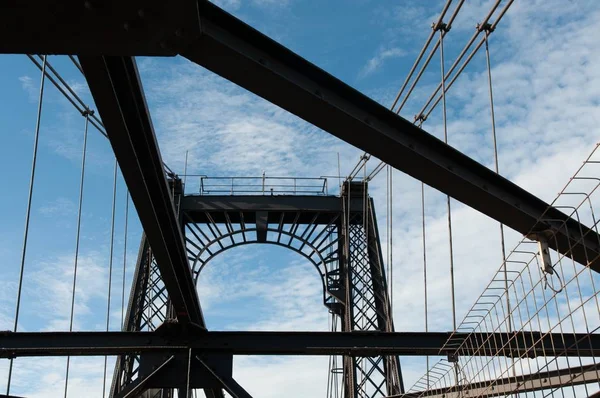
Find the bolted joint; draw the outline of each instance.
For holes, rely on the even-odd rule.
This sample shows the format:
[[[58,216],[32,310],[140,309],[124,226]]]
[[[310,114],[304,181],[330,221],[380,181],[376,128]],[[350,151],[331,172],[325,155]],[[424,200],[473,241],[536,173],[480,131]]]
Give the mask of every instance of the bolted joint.
[[[82,116],[86,117],[89,116],[93,116],[95,114],[94,110],[88,109],[90,108],[86,108],[81,112]]]
[[[490,23],[480,24],[482,23],[477,23],[476,27],[477,31],[481,32],[484,31],[488,33],[492,33],[495,29]]]
[[[415,123],[420,121],[421,122],[425,122],[427,118],[427,116],[425,114],[421,113],[419,114],[414,116],[414,121]]]
[[[440,31],[447,32],[452,28],[445,23],[441,21],[438,23],[432,23],[432,29],[435,31]]]

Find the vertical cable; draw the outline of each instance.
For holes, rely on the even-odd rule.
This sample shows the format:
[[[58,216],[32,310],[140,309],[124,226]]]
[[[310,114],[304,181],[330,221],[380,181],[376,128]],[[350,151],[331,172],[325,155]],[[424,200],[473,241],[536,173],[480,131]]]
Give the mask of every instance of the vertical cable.
[[[124,321],[125,307],[125,294],[126,276],[127,254],[127,244],[128,222],[128,215],[129,193],[127,189],[126,194],[125,214],[124,237],[124,245],[123,264],[122,283],[121,306],[121,324],[122,330],[125,330],[126,328]]]
[[[453,250],[452,231],[451,204],[450,197],[448,194],[447,197],[448,227],[449,233],[450,267],[451,290],[452,300],[452,308],[453,330],[456,331],[456,312],[455,295],[454,272]],[[443,114],[444,137],[444,141],[447,145],[448,141],[447,118],[447,111],[445,89],[444,53],[443,37],[444,37],[445,24],[438,27],[440,34],[440,58],[442,86]]]
[[[18,322],[20,311],[20,307],[25,264],[30,218],[32,198],[36,167],[39,137],[44,88],[46,69],[46,55],[44,55],[42,69],[37,114],[32,160],[26,215],[20,267],[16,306],[15,311],[15,318],[13,328],[13,332],[17,332],[18,328]],[[13,365],[13,360],[11,357],[9,366],[6,395],[10,395],[10,391]]]
[[[74,271],[72,289],[69,332],[72,332],[73,328],[74,313],[74,309],[76,290],[78,259],[80,244],[81,218],[84,186],[86,155],[89,118],[91,111],[87,108],[83,113],[85,120],[85,124],[83,145],[82,162],[80,182],[79,200],[78,209],[75,256],[74,263]],[[70,355],[67,359],[65,378],[64,397],[66,398],[68,390],[68,383],[70,360]]]
[[[494,153],[495,170],[498,175],[499,173],[499,161],[497,143],[497,139],[495,121],[495,116],[493,96],[493,91],[490,56],[488,41],[489,32],[489,28],[483,27],[486,29],[484,38],[485,40],[486,60],[487,66],[489,91],[492,133]],[[506,260],[505,237],[502,223],[500,223],[501,248],[505,283],[507,312],[510,314],[510,303],[508,287],[508,277]],[[508,332],[512,331],[512,323],[510,315],[507,320],[508,326]]]
[[[183,181],[184,187],[187,180],[187,175],[188,157],[188,152],[190,152],[186,150],[185,159],[184,168],[184,172]]]
[[[457,326],[456,321],[456,312],[455,289],[454,271],[453,250],[451,206],[450,196],[446,194],[447,200],[448,226],[449,238],[449,246],[450,268],[451,295],[452,303],[452,309],[453,331],[456,331]],[[440,33],[440,55],[441,75],[443,110],[444,140],[446,144],[448,143],[447,114],[446,93],[444,59],[444,42],[443,44],[444,32],[448,30],[445,24],[442,24],[437,27]],[[455,362],[455,379],[457,386],[459,382],[459,373],[458,362]]]
[[[106,332],[110,331],[109,330],[110,322],[110,313],[111,295],[112,279],[113,261],[114,241],[115,219],[116,198],[117,182],[117,174],[118,166],[116,158],[115,159],[114,169],[113,188],[112,212],[111,214],[111,232],[109,256],[109,266],[108,289],[107,307],[106,326]],[[104,367],[103,384],[102,397],[105,397],[106,380],[107,366],[107,355],[104,358]]]
[[[392,314],[391,318],[393,319],[393,291],[394,293],[393,284],[393,168],[390,168],[389,184],[390,184],[389,194],[390,208],[390,235],[389,233],[390,250],[390,308]]]
[[[389,198],[390,188],[389,183],[390,167],[388,164],[386,167],[386,260],[387,266],[386,275],[389,280],[388,289],[388,297],[390,297],[390,309],[391,307],[391,279],[390,272],[391,274],[390,263],[391,265],[390,256],[390,249],[391,251],[389,235],[390,237],[390,203]]]
[[[422,236],[423,258],[423,265],[424,287],[424,305],[425,327],[425,332],[428,333],[428,301],[427,278],[427,265],[426,242],[426,234],[425,211],[425,204],[424,187],[424,183],[421,183],[421,193],[422,227]],[[427,388],[429,388],[429,356],[426,356],[427,378]]]
[[[487,24],[480,27],[485,30],[485,34],[484,38],[485,42],[486,61],[487,69],[489,93],[492,134],[493,142],[495,171],[499,175],[499,161],[497,141],[493,95],[493,88],[491,70],[491,66],[489,46],[489,36],[491,25]],[[512,319],[510,303],[510,298],[508,284],[508,274],[506,258],[505,239],[503,224],[499,223],[501,243],[502,265],[503,270],[506,296],[507,315],[507,332],[512,332]],[[513,365],[511,366],[513,376],[516,377],[516,371],[513,360]]]

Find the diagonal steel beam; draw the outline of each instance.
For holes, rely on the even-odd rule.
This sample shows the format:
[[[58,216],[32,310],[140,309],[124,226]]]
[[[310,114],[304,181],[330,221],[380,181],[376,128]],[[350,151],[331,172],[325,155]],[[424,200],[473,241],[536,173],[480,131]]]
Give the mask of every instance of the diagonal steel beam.
[[[199,357],[195,358],[214,376],[222,383],[224,389],[234,398],[253,398],[235,379],[230,376],[223,374],[209,365]]]
[[[163,280],[179,321],[194,323],[204,327],[203,315],[187,259],[181,231],[163,168],[163,164],[135,62],[132,57],[103,57],[83,56],[79,58],[96,105],[102,118],[109,139],[135,206],[142,226],[158,265]]]
[[[407,174],[524,234],[534,231],[553,231],[557,236],[549,242],[553,248],[596,270],[600,270],[600,236],[596,233],[518,186],[448,145],[302,58],[283,46],[210,3],[199,1],[201,36],[183,52],[183,56],[260,96],[347,142],[373,155]]]

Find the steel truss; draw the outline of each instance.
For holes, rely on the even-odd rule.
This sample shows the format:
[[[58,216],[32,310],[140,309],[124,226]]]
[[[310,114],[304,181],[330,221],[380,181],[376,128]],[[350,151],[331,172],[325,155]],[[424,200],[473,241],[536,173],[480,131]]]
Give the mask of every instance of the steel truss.
[[[255,235],[255,242],[280,244],[288,240],[287,246],[304,255],[321,272],[325,305],[342,319],[343,331],[374,330],[392,338],[393,328],[374,210],[364,188],[348,186],[340,202],[341,212],[321,223],[296,219],[299,211],[290,211],[292,219],[267,209],[254,211],[254,219],[245,215],[237,222],[233,213],[225,212],[225,221],[205,220],[204,226],[224,225],[223,230],[204,235],[188,225],[185,240],[181,224],[203,224],[188,213],[180,221],[173,199],[174,190],[169,186],[133,55],[174,56],[179,54],[268,100],[345,141],[380,158],[387,163],[520,232],[549,232],[554,236],[548,246],[597,272],[600,268],[600,236],[592,230],[410,123],[207,1],[202,0],[146,1],[103,1],[23,2],[11,0],[1,3],[2,16],[0,53],[77,54],[145,233],[140,252],[124,331],[119,338],[127,338],[127,331],[146,330],[150,333],[163,333],[172,320],[179,322],[176,336],[185,337],[207,330],[194,283],[203,266],[215,255],[229,247],[250,242],[246,235]],[[175,387],[185,396],[190,388],[204,388],[208,397],[223,397],[222,388],[237,397],[249,396],[231,377],[231,353],[219,352],[214,356],[194,355],[187,341],[182,352],[147,352],[138,345],[123,345],[126,355],[118,359],[112,391],[115,396],[152,395],[167,397]],[[382,348],[375,347],[372,356],[356,351],[344,360],[346,396],[354,398],[402,393],[399,359]],[[5,356],[16,356],[26,348],[27,333],[2,335]],[[64,356],[68,351],[52,351],[48,340],[29,351],[33,356],[51,352]],[[101,341],[90,341],[99,348]],[[235,222],[242,227],[233,231]],[[191,270],[189,257],[195,260]],[[315,239],[319,234],[326,240]]]
[[[324,304],[341,319],[342,331],[375,331],[394,332],[387,290],[380,244],[372,201],[368,196],[365,184],[346,184],[341,198],[328,197],[268,196],[222,197],[200,196],[185,197],[182,203],[182,218],[185,226],[188,257],[196,280],[208,262],[217,255],[230,248],[253,243],[266,243],[286,247],[305,257],[318,271],[322,281]],[[403,392],[399,359],[394,355],[380,356],[346,357],[344,368],[345,397],[379,397]]]

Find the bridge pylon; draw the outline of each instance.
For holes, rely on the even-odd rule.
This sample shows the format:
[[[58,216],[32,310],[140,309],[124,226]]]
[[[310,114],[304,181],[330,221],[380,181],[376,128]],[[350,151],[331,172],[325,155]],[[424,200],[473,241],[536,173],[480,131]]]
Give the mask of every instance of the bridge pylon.
[[[264,191],[264,176],[259,194],[238,194],[232,190],[228,195],[214,194],[184,195],[179,183],[174,183],[174,202],[178,208],[191,271],[196,283],[204,267],[217,255],[233,247],[259,243],[286,247],[303,256],[318,271],[322,283],[323,303],[331,314],[338,318],[339,329],[344,332],[363,331],[394,331],[380,238],[373,201],[368,194],[368,184],[361,182],[344,182],[339,196],[327,195],[325,191],[308,194],[281,194],[271,189]],[[143,235],[125,322],[126,331],[154,330],[175,318],[147,241]],[[395,355],[380,355],[373,357],[344,356],[340,381],[344,398],[377,398],[404,392],[399,358]],[[111,397],[119,397],[161,364],[159,360],[127,354],[117,360],[111,392]],[[212,375],[199,372],[189,388],[204,388],[211,397],[221,394],[219,383]],[[162,387],[155,380],[142,397],[172,397],[176,380],[165,380]],[[225,374],[231,374],[232,362],[230,358],[212,358],[214,366],[225,368]]]

